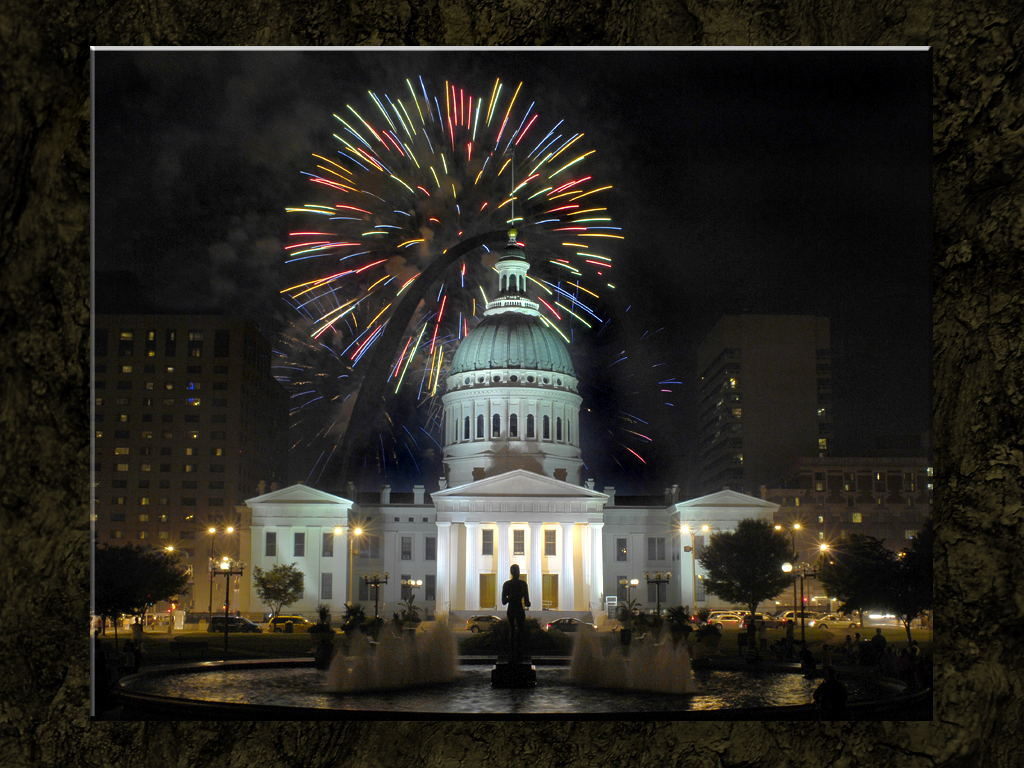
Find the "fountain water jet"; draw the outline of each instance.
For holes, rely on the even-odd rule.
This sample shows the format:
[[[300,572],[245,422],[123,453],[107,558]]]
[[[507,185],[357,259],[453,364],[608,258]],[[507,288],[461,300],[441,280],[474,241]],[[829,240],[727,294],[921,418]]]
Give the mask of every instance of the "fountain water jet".
[[[391,690],[453,681],[456,677],[458,664],[457,645],[454,633],[446,622],[438,622],[431,630],[402,638],[390,632],[382,633],[380,641],[374,644],[365,636],[358,636],[354,642],[351,655],[336,654],[327,673],[327,690],[335,692],[361,692]]]
[[[632,646],[628,656],[618,647],[606,654],[597,633],[584,628],[578,635],[574,644],[569,677],[571,683],[584,687],[629,690],[654,693],[689,694],[697,690],[685,644],[681,643],[676,647],[669,641],[658,643],[637,643]]]

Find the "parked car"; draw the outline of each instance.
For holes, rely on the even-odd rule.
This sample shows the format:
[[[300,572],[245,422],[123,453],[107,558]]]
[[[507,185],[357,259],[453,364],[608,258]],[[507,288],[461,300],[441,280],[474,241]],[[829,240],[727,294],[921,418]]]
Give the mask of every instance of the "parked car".
[[[784,625],[787,621],[792,620],[799,625],[802,616],[806,626],[811,621],[818,618],[821,614],[811,611],[796,611],[790,610],[777,615],[776,619],[779,624]]]
[[[225,630],[225,620],[227,623],[227,632],[241,632],[260,633],[263,631],[261,626],[244,617],[228,616],[213,616],[206,631],[213,633],[223,633]]]
[[[471,617],[467,622],[466,629],[474,634],[484,631],[488,631],[493,630],[495,626],[502,618],[492,615],[480,615]]]
[[[288,622],[291,622],[293,626],[293,632],[305,632],[315,624],[301,616],[295,615],[279,615],[270,620],[269,625],[272,632],[284,632]]]
[[[575,618],[560,618],[548,623],[545,628],[550,631],[572,632],[576,632],[583,627],[597,628],[595,624],[587,623]]]
[[[830,626],[834,628],[846,627],[851,628],[859,626],[858,622],[854,616],[844,616],[840,614],[833,613],[823,615],[806,622],[806,626],[811,627],[816,627],[827,630]]]
[[[777,625],[777,620],[769,614],[761,613],[754,613],[752,616],[756,626],[759,622],[765,622],[765,628],[773,628]],[[745,629],[751,614],[743,614],[743,620],[742,625]]]
[[[742,626],[743,619],[743,615],[738,613],[721,613],[723,614],[712,615],[709,619],[708,623],[720,629],[725,628],[736,628]]]

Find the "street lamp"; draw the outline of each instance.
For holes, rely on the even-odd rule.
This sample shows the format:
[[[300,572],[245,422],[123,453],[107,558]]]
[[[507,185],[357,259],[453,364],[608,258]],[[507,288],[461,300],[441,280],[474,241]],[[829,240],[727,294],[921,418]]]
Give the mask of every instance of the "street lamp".
[[[791,545],[795,558],[799,559],[799,554],[796,550],[795,543],[795,532],[801,528],[800,523],[794,523],[790,529]],[[796,587],[796,582],[794,578],[794,610],[798,610],[796,603],[797,598]],[[784,526],[777,524],[774,526],[776,531],[782,531]],[[799,609],[802,610],[802,604]]]
[[[228,635],[229,629],[228,625],[230,594],[230,577],[234,575],[241,577],[244,569],[245,563],[238,561],[233,561],[225,556],[219,563],[219,572],[225,576],[225,601],[224,644],[224,659],[227,660],[228,648]]]
[[[214,574],[217,569],[217,559],[213,549],[216,542],[216,537],[219,530],[216,526],[211,526],[206,530],[211,537],[210,543],[209,562],[210,579],[209,588],[209,598],[208,617],[212,620],[212,603]],[[227,526],[223,532],[230,534],[234,532],[233,526]]]
[[[423,582],[422,580],[404,579],[401,582],[401,587],[410,589],[410,601],[414,596],[414,590],[422,586]]]
[[[663,584],[667,585],[670,581],[671,577],[671,573],[667,572],[663,574],[657,571],[653,576],[649,573],[645,573],[645,578],[648,585],[656,584],[656,615],[660,616],[660,586]]]
[[[619,584],[625,588],[626,592],[626,597],[627,609],[631,614],[630,597],[630,590],[638,586],[640,580],[636,579],[620,579]]]
[[[350,529],[349,542],[349,557],[350,571],[348,583],[348,604],[352,606],[353,598],[352,592],[353,582],[354,550],[354,539],[362,535],[362,529],[358,527]],[[335,529],[336,534],[340,532],[340,527]]]
[[[362,578],[368,587],[375,587],[375,622],[378,618],[379,608],[379,588],[381,584],[388,584],[389,573],[385,572],[384,574],[374,573],[372,575],[364,574]]]
[[[190,580],[186,588],[187,591],[190,587],[192,591],[188,594],[189,600],[189,611],[193,606],[194,594],[195,590],[194,583],[194,570],[191,562],[185,567],[185,572]],[[174,545],[167,545],[164,550],[173,555],[176,552],[183,554],[190,562],[191,560],[191,553],[186,549],[175,549]],[[173,625],[173,616],[172,623]]]
[[[799,610],[801,622],[801,642],[805,643],[805,612],[802,608],[804,592],[804,579],[809,576],[815,579],[817,575],[816,570],[807,568],[806,565],[801,565],[798,573],[794,574],[794,591],[796,587],[795,577],[798,575],[800,579],[800,601],[801,609]],[[786,573],[794,572],[795,568],[793,564],[787,562],[782,565],[782,570]]]

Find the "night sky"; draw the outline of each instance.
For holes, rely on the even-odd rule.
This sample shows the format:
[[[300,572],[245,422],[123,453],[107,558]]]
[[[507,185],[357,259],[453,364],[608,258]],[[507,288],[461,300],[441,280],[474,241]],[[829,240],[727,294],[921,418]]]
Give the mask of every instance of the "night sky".
[[[561,118],[595,150],[586,171],[614,189],[604,199],[626,239],[612,248],[615,291],[602,292],[603,330],[574,335],[573,353],[590,417],[582,424],[588,475],[623,492],[656,492],[670,483],[690,484],[695,434],[696,345],[724,313],[815,314],[831,318],[835,414],[833,455],[864,455],[882,436],[925,433],[931,424],[931,63],[928,51],[712,50],[507,51],[485,50],[190,51],[145,49],[94,53],[94,271],[130,271],[153,306],[169,311],[238,313],[250,317],[271,335],[294,314],[278,293],[294,278],[283,257],[289,225],[284,209],[307,200],[312,153],[332,151],[337,123],[331,116],[349,104],[365,105],[368,91],[402,96],[406,78],[424,77],[433,92],[442,92],[446,80],[487,95],[496,77],[513,88],[518,82],[548,128]],[[387,470],[392,483],[436,481],[437,458],[398,451],[399,466]],[[137,311],[138,292],[107,281],[96,287],[98,312]],[[641,448],[619,429],[623,411],[647,421],[653,442]],[[628,444],[648,461],[644,465],[623,450]]]

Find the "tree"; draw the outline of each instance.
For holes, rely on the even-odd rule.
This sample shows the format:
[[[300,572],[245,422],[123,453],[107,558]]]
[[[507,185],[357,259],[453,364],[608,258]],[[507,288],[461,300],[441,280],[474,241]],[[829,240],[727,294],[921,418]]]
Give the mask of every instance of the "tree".
[[[855,611],[861,614],[861,625],[863,626],[862,612],[866,609],[881,608],[887,600],[887,592],[893,575],[895,553],[885,547],[882,540],[860,534],[851,534],[845,536],[822,557],[818,566],[818,578],[830,598],[841,600],[840,612],[847,613]]]
[[[907,634],[908,644],[911,640],[910,624],[921,612],[932,607],[933,585],[933,552],[934,532],[931,518],[927,518],[918,536],[914,538],[910,547],[905,549],[896,556],[890,588],[888,606],[903,623]]]
[[[818,569],[819,577],[829,596],[843,600],[841,611],[880,609],[892,611],[905,626],[909,643],[911,638],[910,624],[917,615],[932,606],[933,544],[934,534],[930,517],[909,548],[897,553],[885,547],[882,540],[855,534],[841,540],[821,562]]]
[[[783,572],[781,568],[792,556],[787,538],[776,531],[768,520],[741,520],[733,532],[723,532],[712,535],[710,542],[697,560],[707,573],[704,581],[707,591],[729,602],[746,605],[750,613],[754,613],[759,603],[775,596],[791,584],[792,576]]]
[[[304,591],[304,574],[298,570],[296,564],[286,565],[277,564],[269,571],[265,571],[258,566],[253,569],[254,586],[261,601],[269,606],[275,616],[280,614],[282,609],[300,599]]]
[[[96,614],[114,620],[115,644],[117,636],[116,618],[122,614],[144,615],[150,605],[163,600],[169,600],[183,592],[188,587],[188,576],[178,561],[177,554],[131,545],[116,547],[102,545],[96,549],[94,577]]]

